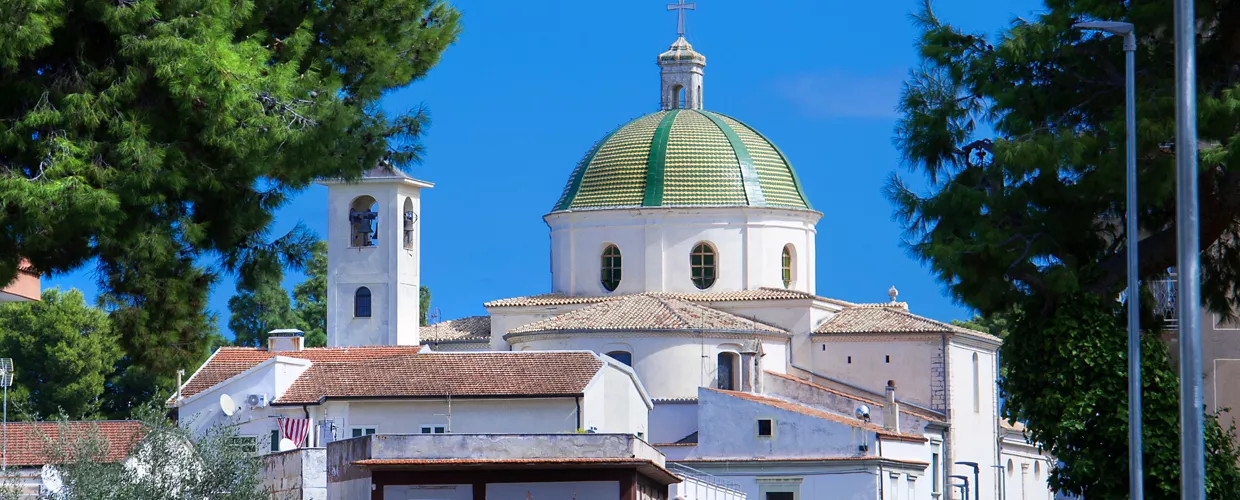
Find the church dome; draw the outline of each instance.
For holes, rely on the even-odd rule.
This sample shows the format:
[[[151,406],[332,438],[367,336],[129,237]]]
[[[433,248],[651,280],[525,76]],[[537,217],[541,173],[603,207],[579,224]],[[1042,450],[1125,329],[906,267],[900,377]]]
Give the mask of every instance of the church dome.
[[[714,207],[741,206],[811,209],[792,166],[776,146],[753,128],[728,116],[700,109],[664,109],[635,119],[606,135],[590,149],[574,170],[553,212],[587,209],[653,207]]]

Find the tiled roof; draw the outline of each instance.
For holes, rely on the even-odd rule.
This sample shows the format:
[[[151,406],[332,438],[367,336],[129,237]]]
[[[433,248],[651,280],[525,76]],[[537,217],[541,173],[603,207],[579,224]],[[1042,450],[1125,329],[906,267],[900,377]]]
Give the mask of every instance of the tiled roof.
[[[998,337],[973,330],[955,326],[912,314],[903,308],[866,305],[846,308],[839,312],[815,329],[814,334],[861,334],[884,333],[948,333],[966,335],[999,342]]]
[[[781,378],[827,392],[881,409],[885,404],[885,402],[872,398],[868,398],[853,394],[848,393],[808,381],[786,374],[763,370],[765,374]],[[911,415],[925,420],[937,422],[945,422],[946,420],[941,416],[912,407],[904,403],[900,403],[899,409],[901,413]]]
[[[638,294],[596,304],[521,326],[512,330],[509,335],[535,332],[632,331],[666,331],[705,330],[744,333],[788,333],[783,330],[769,325],[711,308],[666,296]]]
[[[603,366],[603,361],[595,354],[583,351],[427,353],[345,361],[317,361],[296,380],[284,395],[275,400],[273,404],[299,404],[316,403],[325,398],[464,396],[566,396],[580,394]]]
[[[378,469],[426,469],[437,470],[463,468],[474,470],[481,468],[521,469],[542,468],[637,468],[639,472],[664,484],[679,483],[683,479],[669,471],[663,466],[651,460],[638,458],[532,458],[498,459],[476,458],[478,459],[364,459],[351,462],[354,466]]]
[[[397,356],[407,356],[420,351],[421,346],[367,346],[369,347],[309,348],[296,352],[271,352],[264,348],[230,347],[221,347],[182,387],[182,397],[188,398],[247,370],[277,355],[309,360],[313,362],[346,362]]]
[[[902,438],[920,440],[924,437],[911,434],[890,431],[880,426],[853,418],[839,415],[788,401],[759,395],[751,393],[705,388],[709,390],[730,396],[805,415],[848,425],[853,427],[862,428],[882,434]]]
[[[438,323],[420,328],[420,340],[425,343],[448,342],[466,342],[489,341],[491,331],[491,316],[471,316]]]
[[[12,466],[38,466],[70,460],[74,457],[62,455],[65,451],[54,452],[50,450],[62,448],[67,441],[80,441],[90,436],[98,436],[102,441],[100,445],[106,445],[106,450],[100,458],[108,463],[121,461],[126,458],[141,439],[146,436],[148,429],[141,421],[73,421],[71,422],[11,422],[7,424],[7,465]]]
[[[724,115],[699,109],[674,109],[651,113],[635,119],[610,132],[591,148],[572,173],[553,211],[624,207],[711,206],[753,206],[810,209],[792,166],[774,144],[751,127]]]
[[[692,293],[649,293],[649,295],[668,297],[693,302],[728,302],[758,300],[799,300],[812,299],[824,301],[843,306],[852,306],[852,303],[818,296],[800,291],[772,288],[760,288],[756,289],[724,292]],[[591,296],[567,296],[559,294],[544,294],[539,295],[501,299],[485,303],[487,307],[578,305],[604,302],[632,295]]]

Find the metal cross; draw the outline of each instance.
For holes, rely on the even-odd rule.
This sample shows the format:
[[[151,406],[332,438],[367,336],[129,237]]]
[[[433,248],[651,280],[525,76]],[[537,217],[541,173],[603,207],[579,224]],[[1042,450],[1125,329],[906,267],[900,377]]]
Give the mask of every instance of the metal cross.
[[[685,3],[685,0],[678,0],[677,4],[667,4],[667,10],[678,10],[678,35],[683,36],[685,32],[685,10],[695,10],[696,4],[694,3]]]

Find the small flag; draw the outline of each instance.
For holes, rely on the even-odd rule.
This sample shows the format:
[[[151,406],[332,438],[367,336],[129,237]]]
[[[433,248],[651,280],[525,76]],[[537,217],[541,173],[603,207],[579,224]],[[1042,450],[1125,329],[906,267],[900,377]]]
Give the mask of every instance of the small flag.
[[[310,419],[278,418],[281,439],[288,439],[293,442],[296,447],[301,447],[307,437],[310,424]]]

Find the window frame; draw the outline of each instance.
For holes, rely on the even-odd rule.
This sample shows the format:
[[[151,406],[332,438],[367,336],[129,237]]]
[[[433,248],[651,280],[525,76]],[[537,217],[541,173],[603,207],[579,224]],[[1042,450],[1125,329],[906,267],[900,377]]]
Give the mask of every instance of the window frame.
[[[691,282],[700,290],[708,290],[718,281],[719,252],[712,243],[705,241],[694,243],[689,256]],[[709,257],[710,264],[705,263]],[[695,259],[700,260],[695,265]],[[709,270],[709,278],[706,276]]]
[[[623,263],[622,252],[615,243],[607,243],[600,255],[600,284],[606,292],[614,292],[620,284],[623,278]],[[614,255],[610,253],[614,251]]]
[[[785,289],[790,289],[794,287],[796,283],[795,276],[795,248],[790,242],[783,247],[781,254],[781,279]]]
[[[354,306],[353,310],[354,318],[369,318],[373,317],[373,292],[366,286],[360,286],[355,289],[354,296]],[[363,290],[365,293],[364,297],[365,315],[361,314],[362,310]]]
[[[719,351],[716,356],[716,378],[715,385],[717,389],[724,390],[735,391],[737,386],[739,385],[738,374],[740,359],[739,353],[732,351]],[[723,366],[722,358],[726,356],[731,360],[728,364],[728,387],[722,387],[721,380],[721,376],[719,368]]]
[[[768,440],[773,440],[776,436],[776,429],[777,425],[775,417],[765,416],[759,416],[755,418],[755,437],[759,439]],[[769,422],[769,434],[765,435],[761,433],[761,428],[763,420]]]
[[[259,452],[259,447],[258,445],[259,437],[256,435],[243,434],[245,435],[238,435],[228,438],[227,446],[242,447],[242,451],[257,455]]]
[[[358,426],[350,426],[350,438],[363,437],[371,435],[377,434],[377,425],[360,425]],[[353,434],[356,432],[361,432],[356,435]],[[365,432],[369,429],[369,433]]]
[[[446,424],[419,424],[419,434],[447,434],[447,428]],[[437,429],[440,432],[436,432]]]
[[[631,368],[632,366],[632,352],[623,350],[616,349],[605,353],[605,355],[610,357],[615,360]],[[623,354],[627,356],[628,360],[626,361],[615,356],[612,354]]]

